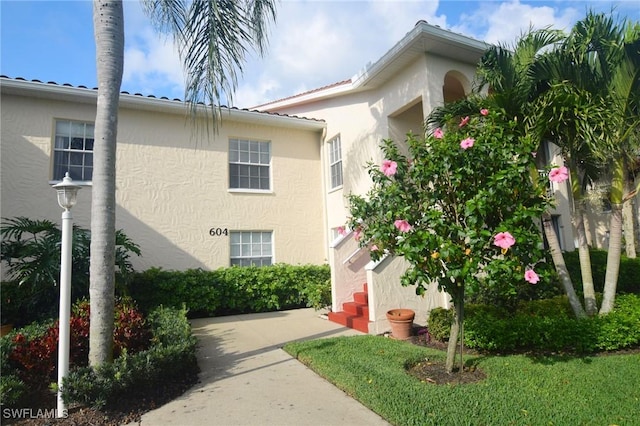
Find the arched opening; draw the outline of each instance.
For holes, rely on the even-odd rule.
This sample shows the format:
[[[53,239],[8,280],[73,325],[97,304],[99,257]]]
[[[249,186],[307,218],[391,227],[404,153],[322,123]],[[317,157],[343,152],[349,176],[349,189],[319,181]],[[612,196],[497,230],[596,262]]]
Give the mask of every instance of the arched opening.
[[[465,98],[469,87],[469,83],[466,77],[459,72],[455,71],[450,71],[445,75],[443,89],[443,94],[444,102],[447,103],[453,102]]]

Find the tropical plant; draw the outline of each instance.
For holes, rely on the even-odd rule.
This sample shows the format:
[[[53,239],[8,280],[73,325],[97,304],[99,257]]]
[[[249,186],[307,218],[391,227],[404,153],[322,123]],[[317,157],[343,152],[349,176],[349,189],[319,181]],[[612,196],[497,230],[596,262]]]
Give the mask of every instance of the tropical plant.
[[[22,323],[56,316],[58,306],[51,300],[58,300],[58,282],[60,278],[61,250],[61,232],[57,224],[47,220],[37,220],[24,217],[4,219],[0,225],[1,249],[1,259],[6,266],[6,273],[9,280],[18,283],[19,288],[14,291],[12,303],[19,303],[20,319]],[[73,301],[89,295],[89,267],[91,235],[89,231],[78,226],[74,226],[72,244],[72,279],[71,284]],[[115,263],[117,272],[115,278],[120,293],[125,293],[127,284],[134,271],[131,261],[131,255],[141,255],[139,247],[121,230],[116,230],[115,235]]]
[[[111,361],[113,356],[110,341],[113,329],[114,283],[115,183],[118,104],[124,58],[124,21],[122,0],[94,0],[93,14],[98,82],[98,97],[95,127],[93,184],[91,214],[92,254],[90,276],[91,322],[89,362],[92,367]],[[200,100],[209,105],[219,105],[224,95],[229,100],[236,86],[238,71],[242,71],[242,67],[247,51],[254,46],[261,54],[265,45],[267,24],[275,17],[274,0],[208,1],[188,1],[144,0],[143,5],[157,27],[170,32],[179,48],[180,55],[186,71],[186,84],[185,99],[191,107],[192,117],[199,111],[207,110],[197,106]],[[212,123],[217,123],[216,107],[211,107]]]
[[[477,70],[479,80],[474,91],[468,98],[436,108],[426,120],[426,127],[434,128],[443,124],[447,116],[463,117],[477,111],[482,107],[503,109],[508,117],[515,121],[514,129],[521,137],[525,137],[528,132],[526,117],[528,118],[532,109],[530,105],[545,89],[545,85],[537,76],[535,69],[538,60],[546,55],[550,49],[564,38],[564,33],[549,29],[531,30],[518,39],[513,48],[506,45],[491,46],[480,60]],[[541,216],[543,230],[557,274],[564,290],[568,297],[576,317],[584,317],[585,313],[576,293],[563,257],[558,237],[553,226],[552,217],[549,211],[544,211]],[[543,155],[537,155],[537,169],[546,169]],[[534,150],[539,153],[545,149],[541,144]]]
[[[581,261],[581,270],[587,313],[591,315],[597,312],[584,220],[583,197],[588,185],[599,179],[607,178],[611,181],[610,201],[612,207],[609,228],[610,235],[604,297],[600,313],[607,313],[613,308],[621,251],[622,229],[622,205],[629,197],[624,194],[625,180],[631,162],[635,160],[638,142],[640,75],[640,25],[622,21],[617,23],[612,16],[589,12],[585,18],[577,23],[562,44],[537,62],[536,75],[549,83],[549,89],[534,102],[534,123],[532,127],[540,139],[547,139],[560,147],[571,174],[571,185],[574,202],[573,221],[576,228]],[[605,168],[611,171],[608,176],[602,172]]]
[[[448,373],[453,370],[458,339],[462,342],[465,290],[479,286],[526,285],[526,281],[534,284],[546,275],[541,239],[536,220],[547,206],[544,186],[534,184],[538,174],[531,172],[534,160],[531,154],[534,147],[530,139],[520,137],[515,129],[516,123],[499,110],[480,109],[480,113],[447,123],[444,129],[438,128],[426,140],[409,135],[407,140],[408,156],[403,156],[392,140],[383,141],[382,148],[385,158],[382,166],[370,163],[368,169],[374,185],[365,197],[349,195],[351,218],[347,226],[354,230],[361,246],[369,248],[372,259],[377,260],[386,255],[401,255],[411,264],[400,280],[404,286],[415,285],[417,294],[423,294],[427,286],[434,282],[451,296],[455,309],[451,330],[446,366]]]

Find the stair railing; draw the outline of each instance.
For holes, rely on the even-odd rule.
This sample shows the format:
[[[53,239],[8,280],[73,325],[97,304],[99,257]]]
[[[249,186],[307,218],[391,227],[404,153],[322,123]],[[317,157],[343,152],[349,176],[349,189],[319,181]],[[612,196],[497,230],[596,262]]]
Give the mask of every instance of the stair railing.
[[[330,247],[329,253],[331,269],[332,297],[332,312],[338,312],[341,308],[343,303],[348,302],[352,300],[354,292],[361,292],[363,284],[366,282],[366,272],[364,268],[370,261],[369,251],[365,248],[360,248],[358,243],[355,239],[355,233],[351,231],[333,241]]]

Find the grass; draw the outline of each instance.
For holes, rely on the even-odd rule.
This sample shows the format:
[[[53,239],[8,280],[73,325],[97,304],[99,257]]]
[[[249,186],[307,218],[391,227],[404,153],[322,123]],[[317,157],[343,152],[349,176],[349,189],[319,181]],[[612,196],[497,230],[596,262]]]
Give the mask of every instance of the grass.
[[[394,425],[638,425],[640,417],[640,354],[576,357],[557,356],[531,357],[524,355],[466,357],[466,363],[475,365],[487,374],[487,379],[477,383],[454,385],[436,385],[422,382],[406,373],[406,366],[425,359],[444,360],[445,352],[375,336],[354,336],[289,343],[284,349],[319,374]]]

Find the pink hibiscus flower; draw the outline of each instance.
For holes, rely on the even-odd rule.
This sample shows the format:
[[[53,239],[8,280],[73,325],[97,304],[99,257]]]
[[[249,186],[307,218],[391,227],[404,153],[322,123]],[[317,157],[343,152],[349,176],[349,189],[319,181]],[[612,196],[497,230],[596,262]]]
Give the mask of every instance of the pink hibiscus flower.
[[[508,232],[499,232],[494,238],[494,245],[498,246],[504,250],[506,250],[515,244],[515,238]]]
[[[489,114],[489,110],[485,108],[484,108],[480,110],[480,114],[483,116],[487,116]]]
[[[381,171],[387,176],[389,177],[395,175],[397,168],[397,163],[394,161],[388,160],[384,160],[381,167]]]
[[[459,125],[459,127],[464,127],[469,122],[470,118],[471,117],[467,116],[462,119]]]
[[[434,137],[438,139],[442,139],[444,135],[444,134],[441,128],[436,128],[433,134]]]
[[[563,182],[568,179],[569,176],[567,168],[563,166],[564,167],[557,167],[550,170],[549,175],[549,180],[553,182],[559,183]]]
[[[524,275],[525,280],[530,283],[534,284],[538,283],[540,279],[536,272],[535,271],[531,269],[527,269]]]
[[[460,147],[465,150],[469,148],[473,147],[475,140],[472,138],[467,138],[463,140],[462,140],[460,144]]]
[[[409,232],[412,228],[412,226],[405,220],[401,220],[399,219],[394,222],[394,225],[399,231],[404,232]]]

